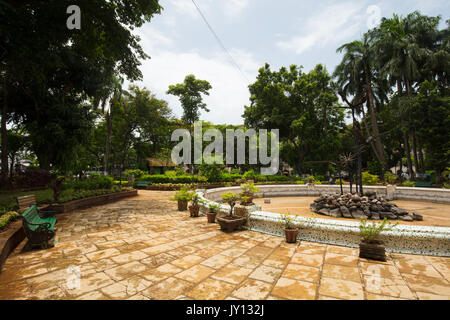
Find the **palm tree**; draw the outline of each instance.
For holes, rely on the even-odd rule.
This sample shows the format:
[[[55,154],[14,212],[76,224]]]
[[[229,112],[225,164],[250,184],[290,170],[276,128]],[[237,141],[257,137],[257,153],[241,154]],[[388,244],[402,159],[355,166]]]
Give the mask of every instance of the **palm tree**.
[[[367,33],[361,41],[355,41],[345,44],[336,50],[340,53],[345,52],[342,61],[336,68],[334,75],[337,80],[338,85],[343,91],[356,97],[364,96],[367,102],[367,107],[370,117],[370,121],[372,132],[373,141],[371,144],[374,152],[378,160],[386,170],[386,161],[383,143],[382,142],[377,119],[375,103],[375,98],[373,87],[374,82],[378,82],[377,76],[373,66],[374,56],[372,46],[369,35]],[[368,127],[365,128],[369,131]]]

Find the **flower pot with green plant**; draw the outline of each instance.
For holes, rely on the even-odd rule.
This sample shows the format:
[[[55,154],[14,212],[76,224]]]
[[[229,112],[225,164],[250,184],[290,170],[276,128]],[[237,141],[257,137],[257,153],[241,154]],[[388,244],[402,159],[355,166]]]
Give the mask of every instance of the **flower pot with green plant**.
[[[298,234],[299,230],[296,226],[295,223],[298,217],[298,214],[294,217],[287,214],[281,214],[281,216],[279,220],[280,225],[284,228],[286,240],[287,243],[296,243],[297,241]]]
[[[359,257],[379,261],[386,261],[385,247],[383,241],[379,240],[381,232],[386,231],[390,231],[399,224],[392,225],[386,217],[381,223],[368,223],[366,219],[362,219],[359,227],[360,231],[361,240],[360,245],[360,250]]]
[[[240,192],[241,205],[245,206],[249,206],[253,204],[253,200],[255,196],[255,194],[260,190],[256,187],[255,187],[254,183],[245,183],[240,186],[242,191]]]
[[[178,203],[178,211],[187,211],[188,203],[192,198],[194,192],[192,191],[187,187],[182,187],[179,191],[175,193],[174,198],[171,200],[179,202]]]
[[[200,204],[203,204],[204,202],[200,197],[198,194],[194,193],[191,197],[190,202],[191,200],[191,205],[189,206],[190,216],[193,217],[199,217]]]
[[[244,217],[238,217],[233,215],[233,210],[240,198],[236,193],[229,192],[221,195],[224,202],[230,205],[230,212],[228,216],[217,218],[217,222],[218,222],[220,226],[222,231],[228,232],[232,232],[241,229],[246,222],[247,219]]]
[[[206,215],[207,217],[208,223],[215,223],[217,214],[220,207],[219,205],[215,204],[209,204],[208,208],[209,210]]]

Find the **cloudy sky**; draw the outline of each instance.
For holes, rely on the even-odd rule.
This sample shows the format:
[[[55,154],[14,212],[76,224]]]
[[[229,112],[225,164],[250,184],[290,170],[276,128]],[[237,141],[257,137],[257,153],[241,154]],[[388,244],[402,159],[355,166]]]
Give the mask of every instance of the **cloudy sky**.
[[[416,10],[428,15],[442,15],[442,28],[445,20],[450,18],[450,2],[446,0],[373,1],[347,0],[314,0],[194,0],[201,10],[233,59],[223,50],[207,27],[191,0],[160,0],[164,8],[163,13],[135,32],[141,37],[142,46],[151,59],[144,62],[141,68],[144,78],[140,84],[148,88],[160,98],[168,101],[176,117],[182,116],[182,108],[176,97],[165,94],[169,85],[182,82],[187,74],[194,74],[197,78],[208,80],[213,87],[209,95],[205,100],[211,112],[202,114],[201,119],[218,124],[243,124],[242,117],[244,106],[249,104],[249,96],[248,85],[255,80],[258,69],[267,62],[275,69],[293,64],[302,65],[307,72],[319,63],[324,63],[331,74],[342,57],[336,53],[336,48],[345,43],[357,39],[372,26],[378,22],[380,17],[391,17],[393,13],[404,15]],[[234,66],[233,60],[239,67]]]

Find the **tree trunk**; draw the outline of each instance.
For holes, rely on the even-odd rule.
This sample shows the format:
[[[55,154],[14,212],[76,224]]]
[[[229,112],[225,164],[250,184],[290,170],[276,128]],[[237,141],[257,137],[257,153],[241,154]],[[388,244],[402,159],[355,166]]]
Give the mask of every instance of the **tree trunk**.
[[[439,166],[435,166],[436,183],[436,184],[440,185],[442,183],[441,174],[441,168]]]
[[[418,158],[416,143],[416,138],[415,131],[411,132],[411,138],[413,151],[414,161],[416,172],[421,172],[420,166]]]
[[[368,72],[366,70],[366,86],[368,97],[368,103],[371,120],[372,130],[374,137],[375,145],[377,150],[376,154],[378,155],[378,159],[382,166],[384,172],[387,166],[384,152],[384,148],[382,143],[380,134],[378,124],[375,108],[373,94],[371,86],[371,82],[369,78]]]
[[[106,150],[105,148],[104,170],[104,174],[108,176],[109,170],[109,161],[111,144],[112,128],[112,126],[111,111],[108,111],[105,116],[106,123],[107,129]]]
[[[4,101],[2,109],[1,128],[1,164],[2,162],[1,169],[1,179],[2,185],[6,185],[8,178],[8,162],[7,127],[7,109],[8,105],[6,84],[6,80],[4,80]]]
[[[409,174],[411,179],[414,179],[414,173],[412,168],[411,153],[409,142],[408,133],[407,135],[406,129],[404,129],[405,131],[403,132],[404,144],[405,155],[407,160],[408,170],[408,174]]]
[[[426,173],[425,172],[425,166],[423,150],[421,146],[421,142],[420,139],[417,138],[417,143],[418,153],[420,165],[420,169],[422,174]]]

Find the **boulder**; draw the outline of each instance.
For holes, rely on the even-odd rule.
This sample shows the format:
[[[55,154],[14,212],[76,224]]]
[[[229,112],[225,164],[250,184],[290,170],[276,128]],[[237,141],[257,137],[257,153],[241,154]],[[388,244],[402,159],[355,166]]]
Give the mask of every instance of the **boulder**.
[[[354,219],[357,219],[366,218],[366,217],[363,211],[359,210],[354,210],[356,211],[351,211],[351,213]]]
[[[413,216],[407,215],[403,215],[405,216],[399,216],[399,219],[403,221],[407,221],[411,222],[415,220],[414,219]]]
[[[371,215],[371,219],[374,220],[380,220],[380,214],[377,212],[373,212],[372,210]]]
[[[332,209],[334,210],[330,210],[329,215],[329,216],[337,218],[339,217],[343,217],[342,216],[340,209]]]
[[[324,208],[320,210],[319,209],[318,213],[324,215],[329,216],[330,210],[325,208]]]
[[[397,220],[399,218],[396,215],[390,212],[380,212],[380,218],[383,219],[385,218],[393,220]]]
[[[415,212],[413,212],[413,217],[415,221],[423,221],[423,216]]]

